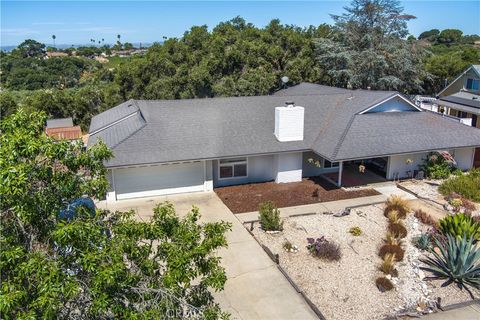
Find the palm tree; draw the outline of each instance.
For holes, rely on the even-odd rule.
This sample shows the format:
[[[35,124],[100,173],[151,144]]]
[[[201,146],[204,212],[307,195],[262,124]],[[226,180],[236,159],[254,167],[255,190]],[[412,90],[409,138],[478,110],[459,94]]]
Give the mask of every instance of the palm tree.
[[[53,46],[55,49],[55,42],[56,36],[54,35],[52,35],[53,42]]]
[[[119,43],[120,41],[121,35],[119,33],[117,36]]]

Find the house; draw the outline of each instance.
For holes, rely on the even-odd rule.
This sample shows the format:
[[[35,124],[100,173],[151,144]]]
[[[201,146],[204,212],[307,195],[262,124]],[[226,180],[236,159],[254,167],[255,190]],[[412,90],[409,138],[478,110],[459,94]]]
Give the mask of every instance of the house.
[[[114,157],[106,163],[110,186],[106,201],[187,192],[211,191],[215,187],[257,182],[272,181],[279,183],[301,181],[302,177],[325,175],[336,176],[335,182],[341,187],[344,170],[363,163],[386,179],[412,176],[424,157],[431,151],[448,150],[455,158],[459,168],[466,170],[472,167],[475,147],[480,146],[480,130],[444,119],[440,114],[424,111],[397,92],[342,89],[307,83],[302,83],[268,96],[261,96],[172,100],[129,100],[94,117],[91,122],[88,142],[90,146],[102,140],[114,151]],[[321,166],[311,164],[312,160]]]
[[[45,57],[45,59],[61,57],[68,57],[68,55],[67,53],[54,51],[48,52],[47,50]]]
[[[461,122],[477,128],[480,128],[480,77],[480,65],[472,65],[468,68],[440,92],[438,94],[437,98],[434,102],[438,107],[438,111],[447,115],[459,118]]]
[[[51,119],[47,120],[47,125],[45,131],[47,135],[57,140],[75,140],[82,139],[82,132],[80,126],[74,126],[72,118],[62,118],[60,119]]]

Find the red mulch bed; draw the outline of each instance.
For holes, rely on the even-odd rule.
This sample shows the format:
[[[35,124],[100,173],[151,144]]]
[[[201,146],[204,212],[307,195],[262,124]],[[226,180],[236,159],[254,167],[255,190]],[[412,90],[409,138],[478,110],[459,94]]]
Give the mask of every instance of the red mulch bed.
[[[380,193],[372,189],[365,189],[350,191],[346,191],[337,187],[321,177],[304,178],[301,182],[278,184],[274,182],[256,183],[224,187],[216,188],[214,190],[227,207],[234,213],[240,213],[258,211],[259,204],[266,201],[273,201],[278,208],[317,203],[347,199],[377,195]]]

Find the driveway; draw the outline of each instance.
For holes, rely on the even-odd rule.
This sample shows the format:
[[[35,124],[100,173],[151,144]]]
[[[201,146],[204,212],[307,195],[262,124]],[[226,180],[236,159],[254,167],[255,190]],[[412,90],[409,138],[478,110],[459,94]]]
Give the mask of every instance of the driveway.
[[[281,273],[258,244],[233,214],[222,202],[213,191],[209,193],[198,193],[119,201],[114,204],[99,203],[99,206],[113,210],[125,210],[134,209],[137,213],[139,219],[149,219],[152,215],[152,209],[156,203],[168,200],[174,204],[178,214],[183,215],[189,211],[192,205],[199,207],[203,222],[210,222],[222,220],[232,223],[232,231],[227,234],[229,247],[219,251],[228,278],[224,291],[214,294],[217,302],[221,305],[222,309],[229,312],[233,319],[318,319],[311,309]]]

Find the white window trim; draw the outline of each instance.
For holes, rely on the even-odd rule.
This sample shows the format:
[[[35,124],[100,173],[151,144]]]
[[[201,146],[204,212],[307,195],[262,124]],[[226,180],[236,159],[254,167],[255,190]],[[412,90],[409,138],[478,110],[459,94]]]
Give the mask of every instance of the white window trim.
[[[340,164],[340,162],[333,162],[326,159],[323,159],[322,164],[322,168],[324,169],[328,169],[339,168]],[[326,167],[325,164],[326,161],[329,161],[331,163],[330,167]],[[336,163],[337,165],[335,166],[332,164]]]
[[[221,164],[220,161],[222,160],[235,159],[237,158],[227,158],[219,159],[218,162],[218,166],[217,170],[218,176],[218,180],[226,180],[239,179],[243,179],[248,178],[249,169],[248,168],[249,166],[248,161],[248,157],[245,157],[245,160],[243,161],[232,162],[227,164]],[[237,164],[245,164],[246,166],[246,175],[244,176],[239,176],[235,177],[235,176],[230,177],[226,177],[222,178],[220,175],[220,168],[223,166],[232,166],[232,174],[234,174],[234,170],[233,166]]]

